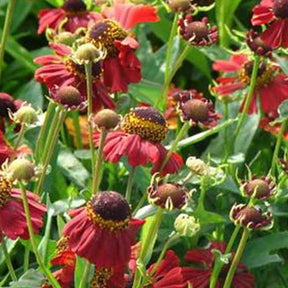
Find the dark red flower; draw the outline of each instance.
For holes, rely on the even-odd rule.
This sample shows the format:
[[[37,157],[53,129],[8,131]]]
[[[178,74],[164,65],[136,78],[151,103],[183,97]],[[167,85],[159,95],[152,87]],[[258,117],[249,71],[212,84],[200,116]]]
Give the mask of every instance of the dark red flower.
[[[166,137],[167,131],[167,125],[165,119],[158,111],[153,108],[147,107],[139,107],[126,114],[120,125],[120,130],[112,132],[109,132],[105,141],[104,152],[105,159],[113,163],[118,162],[124,156],[128,157],[128,162],[131,166],[135,166],[151,164],[153,165],[152,174],[159,171],[166,156],[168,151],[160,142]],[[163,169],[162,174],[174,173],[180,169],[183,164],[183,160],[177,153],[173,153],[166,165]],[[99,132],[95,132],[94,137],[96,145],[98,145],[99,137]]]
[[[208,288],[210,283],[210,279],[212,272],[215,259],[215,255],[213,252],[214,249],[220,251],[222,254],[225,253],[226,243],[213,241],[210,246],[206,249],[194,249],[187,252],[184,259],[196,267],[184,267],[183,274],[184,272],[185,277],[191,284],[195,288]],[[248,272],[246,267],[243,263],[239,263],[233,279],[231,287],[236,288],[254,288],[254,276]],[[223,267],[219,275],[218,282],[217,280],[216,288],[222,288],[230,266],[231,265],[226,264]],[[234,256],[234,252],[232,255]]]
[[[85,66],[77,64],[70,58],[72,54],[71,48],[62,44],[55,44],[51,43],[50,46],[53,48],[57,55],[48,55],[37,57],[34,61],[35,63],[43,65],[43,67],[37,69],[34,77],[36,81],[44,83],[50,89],[56,86],[61,87],[71,85],[78,89],[81,95],[83,100],[87,100],[86,79],[84,67]],[[102,72],[100,63],[98,62],[93,64],[92,68],[93,80],[93,102],[94,110],[99,110],[102,106],[109,108],[114,108],[114,104],[101,80],[101,74]]]
[[[78,210],[76,216],[66,224],[62,234],[69,237],[69,248],[78,255],[87,259],[98,267],[112,268],[121,267],[128,263],[131,251],[131,247],[134,243],[137,230],[144,224],[144,220],[132,219],[129,205],[123,196],[116,192],[102,192],[98,195],[93,197],[84,208]]]
[[[259,33],[251,29],[251,30],[246,33],[246,42],[249,47],[251,50],[252,51],[262,56],[271,57],[272,55],[272,51],[273,51],[272,47],[267,44],[263,41],[259,35]]]
[[[97,21],[103,18],[102,17],[101,14],[87,10],[86,3],[82,0],[66,0],[63,5],[59,8],[51,9],[44,9],[40,10],[38,14],[39,22],[38,34],[43,33],[47,28],[51,28],[57,30],[60,26],[65,30],[73,33],[79,28],[88,26],[89,22]]]
[[[190,15],[186,15],[186,16],[179,19],[178,24],[180,28],[180,33],[185,40],[187,40],[190,45],[199,46],[209,46],[213,44],[218,40],[218,35],[217,28],[218,27],[214,26],[211,27],[208,21],[208,18],[204,18],[200,21],[194,21],[192,16]]]
[[[260,119],[259,127],[268,132],[272,134],[273,135],[277,136],[280,132],[281,128],[281,123],[273,123],[273,122],[275,119],[275,117],[264,117]],[[283,139],[287,140],[288,142],[288,131],[287,129],[283,135]]]
[[[8,159],[13,156],[13,150],[6,142],[4,138],[3,132],[0,129],[0,166]]]
[[[259,97],[263,111],[268,115],[274,116],[278,114],[277,111],[278,106],[286,99],[288,98],[288,84],[287,77],[284,73],[280,72],[278,67],[265,62],[260,62],[258,70],[256,86],[253,94],[251,104],[249,109],[249,113],[255,113],[257,110],[257,97]],[[213,87],[213,91],[217,93],[221,97],[226,97],[236,91],[241,90],[249,86],[253,68],[253,61],[249,60],[247,56],[243,54],[236,55],[232,55],[229,60],[217,60],[213,65],[213,69],[217,71],[227,73],[224,76],[217,79],[219,86]]]
[[[19,237],[26,240],[29,239],[29,234],[23,205],[21,197],[21,191],[18,189],[12,188],[12,184],[9,180],[2,176],[0,176],[0,240],[3,234],[4,235],[11,239],[15,240]],[[45,205],[39,203],[40,198],[36,195],[28,191],[26,192],[29,206],[34,233],[38,233],[43,224],[42,217],[46,210]]]
[[[95,268],[94,274],[89,287],[92,288],[125,288],[126,281],[125,283],[125,281],[123,269],[103,268],[104,267],[100,268]]]
[[[262,0],[260,4],[256,5],[253,10],[252,23],[254,26],[266,24],[268,25],[267,29],[261,34],[261,39],[269,45],[274,48],[282,47],[287,48],[288,46],[288,37],[287,33],[288,25],[288,0]]]
[[[86,34],[86,42],[92,43],[97,47],[105,48],[107,52],[107,57],[103,60],[104,79],[104,83],[110,88],[111,92],[126,92],[130,83],[138,83],[141,79],[141,63],[134,53],[138,46],[138,43],[134,37],[133,39],[127,29],[133,28],[137,23],[146,22],[154,22],[159,21],[156,10],[152,5],[139,5],[117,2],[111,7],[104,10],[103,14],[107,19],[101,20],[90,26]]]

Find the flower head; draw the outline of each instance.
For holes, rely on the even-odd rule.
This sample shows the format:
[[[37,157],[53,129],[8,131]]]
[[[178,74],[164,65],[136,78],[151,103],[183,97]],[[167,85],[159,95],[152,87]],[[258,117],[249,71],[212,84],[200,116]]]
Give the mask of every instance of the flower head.
[[[196,235],[199,231],[200,229],[200,225],[194,217],[187,214],[182,213],[180,214],[179,214],[175,220],[174,225],[174,227],[177,233],[179,233],[179,235],[187,237],[192,237]]]
[[[40,10],[38,16],[39,20],[39,24],[38,33],[39,34],[43,33],[48,27],[57,31],[60,27],[66,31],[74,33],[77,29],[82,27],[86,28],[88,26],[89,22],[96,21],[102,18],[101,14],[87,10],[86,3],[82,0],[66,0],[60,8],[52,9],[44,9]]]
[[[210,277],[211,277],[216,257],[212,250],[219,250],[222,254],[225,253],[226,243],[213,241],[207,249],[194,249],[187,252],[185,256],[185,260],[192,264],[197,265],[197,267],[183,267],[184,276],[191,284],[195,288],[208,288],[210,283]],[[243,263],[239,263],[236,270],[231,286],[235,288],[244,288],[242,287],[250,288],[254,288],[254,276],[248,272],[246,267]],[[228,272],[230,265],[226,264],[223,267],[219,275],[217,282],[216,287],[223,287],[224,282]],[[234,258],[234,252],[233,255]]]
[[[259,229],[266,230],[271,228],[273,224],[272,221],[271,213],[267,212],[263,213],[261,209],[253,206],[249,206],[244,204],[235,205],[231,208],[230,213],[230,218],[236,225],[240,225],[241,226],[246,227],[249,229]]]
[[[273,48],[264,42],[261,38],[258,32],[255,31],[251,29],[251,30],[247,32],[246,37],[246,42],[250,49],[257,54],[262,56],[271,57]]]
[[[251,104],[249,109],[249,113],[254,113],[257,109],[257,96],[258,94],[263,111],[268,115],[274,116],[278,114],[277,109],[280,104],[286,99],[288,98],[287,87],[288,89],[288,83],[286,79],[286,75],[279,71],[279,68],[267,62],[262,61],[259,65],[257,75],[256,84],[252,98]],[[213,91],[217,93],[221,98],[231,94],[236,91],[246,89],[250,84],[253,67],[253,60],[251,60],[244,54],[239,54],[237,55],[232,55],[229,60],[217,60],[213,65],[213,69],[217,71],[226,73],[225,75],[216,79],[220,86],[213,87]]]
[[[27,226],[25,213],[21,196],[21,192],[19,189],[13,188],[12,183],[10,180],[2,175],[0,175],[0,239],[3,234],[9,238],[14,240],[19,237],[26,240],[29,239],[28,227]],[[46,210],[45,205],[39,203],[40,198],[36,195],[28,191],[26,191],[28,202],[34,233],[38,233],[43,224],[42,217]]]
[[[179,22],[178,23],[180,31],[180,33],[185,40],[187,40],[190,45],[199,46],[209,46],[213,44],[218,40],[218,35],[217,28],[218,27],[214,26],[211,27],[206,17],[204,18],[200,21],[194,21],[191,15],[186,15],[185,18],[180,18]]]
[[[62,234],[69,237],[69,248],[78,255],[87,259],[98,267],[107,267],[107,268],[123,266],[128,262],[130,255],[131,247],[134,243],[137,230],[142,226],[145,221],[131,218],[131,214],[129,205],[125,199],[117,192],[110,191],[108,192],[102,192],[98,195],[91,198],[85,208],[80,209],[75,217],[66,224]]]
[[[115,111],[108,109],[104,109],[100,111],[91,119],[91,121],[93,126],[97,126],[95,127],[100,130],[103,129],[108,130],[106,131],[115,129],[118,125],[120,121],[121,118],[120,117]]]
[[[288,0],[262,0],[260,4],[256,5],[253,10],[252,24],[256,26],[259,25],[268,24],[268,28],[261,34],[261,39],[270,46],[274,48],[282,47],[287,48],[288,46],[287,28],[288,28]]]
[[[13,153],[13,149],[8,144],[5,140],[4,137],[3,133],[0,129],[0,167],[8,158],[9,160],[11,156],[12,158]]]
[[[136,166],[143,165],[152,164],[153,166],[151,173],[159,171],[167,154],[166,148],[160,142],[166,137],[167,131],[167,125],[163,115],[153,108],[147,107],[137,107],[139,108],[132,109],[130,113],[126,114],[120,124],[120,130],[109,132],[106,138],[104,148],[104,155],[107,160],[114,163],[119,161],[123,156],[127,156],[129,164],[134,167]],[[183,163],[182,158],[174,152],[161,172],[163,174],[174,173],[180,169]],[[97,146],[99,139],[99,133],[94,133],[94,139]]]

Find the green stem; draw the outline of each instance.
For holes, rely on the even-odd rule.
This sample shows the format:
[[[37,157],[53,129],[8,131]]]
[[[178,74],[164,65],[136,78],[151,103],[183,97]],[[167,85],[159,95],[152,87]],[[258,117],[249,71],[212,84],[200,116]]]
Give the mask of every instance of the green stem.
[[[55,113],[53,121],[53,131],[52,129],[50,130],[47,138],[47,142],[45,146],[43,154],[44,154],[44,157],[42,170],[38,181],[37,184],[35,192],[38,195],[40,195],[46,174],[47,169],[54,152],[55,146],[56,145],[59,134],[59,132],[64,121],[66,116],[67,112],[63,107],[59,106]]]
[[[99,192],[99,187],[101,182],[102,174],[102,170],[103,152],[105,141],[107,135],[107,131],[105,129],[101,129],[100,134],[99,144],[97,156],[94,169],[93,171],[94,171],[92,182],[92,194],[93,192],[96,196]]]
[[[164,84],[162,91],[163,91],[161,96],[158,100],[155,105],[157,107],[163,107],[165,110],[166,104],[166,100],[169,89],[169,86],[173,78],[187,56],[189,51],[190,47],[188,44],[184,49],[179,57],[175,63],[171,72],[165,81]]]
[[[135,176],[136,171],[136,167],[132,167],[131,171],[130,171],[127,185],[125,197],[128,203],[130,203],[131,198],[132,186],[133,188],[133,183]]]
[[[13,281],[17,281],[17,279],[12,263],[9,252],[8,251],[6,243],[6,240],[3,236],[2,239],[2,247],[6,263],[8,270]]]
[[[10,27],[11,27],[14,10],[16,2],[16,0],[9,0],[8,3],[5,20],[0,47],[0,79],[1,81],[2,72],[2,68],[5,50],[5,47],[7,39],[9,35]]]
[[[232,282],[234,277],[235,272],[237,268],[237,266],[240,261],[246,246],[247,241],[249,236],[249,230],[245,227],[243,231],[243,232],[238,248],[234,257],[225,281],[223,288],[230,288]]]
[[[228,131],[229,133],[228,127],[225,127],[224,132],[224,137],[225,153],[225,159],[227,156],[228,153],[229,155],[229,135]],[[229,107],[227,102],[225,102],[224,105],[224,115],[225,123],[229,118]]]
[[[288,119],[286,119],[282,122],[280,131],[277,137],[277,141],[275,147],[272,159],[271,168],[271,173],[274,177],[275,174],[275,170],[278,156],[280,150],[281,144],[283,140],[283,136],[287,129],[288,123]]]
[[[87,286],[87,279],[90,267],[90,263],[87,261],[85,265],[81,281],[79,285],[79,288],[86,288]]]
[[[29,268],[29,265],[30,251],[28,248],[28,247],[25,246],[24,260],[24,264],[23,267],[25,273]]]
[[[39,160],[39,156],[41,155],[43,150],[42,149],[45,145],[43,144],[47,141],[45,141],[46,131],[48,127],[53,110],[54,112],[55,105],[53,102],[49,102],[49,104],[46,111],[45,116],[44,122],[40,130],[40,131],[36,145],[36,149],[35,154],[37,159]]]
[[[144,243],[142,243],[141,249],[139,255],[138,261],[141,265],[144,264],[148,264],[146,263],[145,262],[145,258],[148,252],[149,247],[152,251],[155,243],[155,241],[153,241],[157,235],[163,216],[163,214],[164,210],[159,207],[155,215],[154,214],[153,222],[150,226],[148,231],[147,232],[148,237],[145,238]],[[141,286],[142,278],[141,272],[139,268],[140,267],[137,267],[132,288],[139,288],[144,286]]]
[[[23,124],[22,124],[19,132],[18,135],[16,142],[13,149],[13,158],[15,158],[17,154],[17,150],[20,144],[22,138],[23,138],[25,131],[26,126]]]
[[[58,282],[50,271],[51,270],[47,269],[43,262],[39,253],[38,250],[35,238],[29,207],[28,201],[26,193],[26,188],[24,184],[20,183],[21,193],[21,197],[22,197],[25,214],[28,229],[30,238],[30,242],[37,262],[39,266],[40,267],[50,283],[54,288],[61,288],[61,287]]]
[[[72,118],[75,131],[76,147],[78,149],[82,149],[83,146],[82,141],[81,129],[79,121],[79,115],[78,111],[74,111],[72,114]]]
[[[134,216],[136,215],[138,211],[143,205],[144,204],[147,197],[147,195],[146,191],[145,191],[142,196],[137,205],[132,214]]]
[[[213,288],[215,287],[220,273],[223,266],[224,266],[224,262],[217,260],[219,261],[216,261],[215,265],[214,265],[211,277],[210,284],[209,288]],[[230,253],[241,227],[240,226],[236,226],[232,234],[228,243],[224,254],[226,254]]]
[[[238,122],[233,136],[234,140],[233,142],[236,140],[243,124],[247,116],[249,110],[256,84],[257,80],[257,76],[260,60],[260,56],[256,55],[255,56],[253,67],[248,94],[245,101],[244,107]]]
[[[91,124],[90,123],[89,119],[93,112],[92,109],[92,101],[93,97],[92,84],[92,63],[90,62],[87,64],[85,64],[86,86],[87,84],[87,98],[88,102],[87,115],[88,122],[89,136],[89,143],[91,154],[92,175],[94,175],[95,161],[95,156],[93,136],[93,129]]]
[[[161,172],[164,168],[167,163],[175,150],[176,150],[177,146],[181,139],[182,139],[189,128],[190,126],[189,122],[185,122],[175,139],[166,156],[160,168],[159,172]]]

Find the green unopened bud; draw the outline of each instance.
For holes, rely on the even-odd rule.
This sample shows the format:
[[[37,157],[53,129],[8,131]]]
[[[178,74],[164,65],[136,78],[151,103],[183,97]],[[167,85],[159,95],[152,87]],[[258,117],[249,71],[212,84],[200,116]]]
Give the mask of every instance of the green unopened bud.
[[[174,227],[176,232],[178,232],[180,236],[192,237],[196,235],[200,229],[200,225],[194,217],[183,213],[181,214],[179,214],[174,223]]]
[[[70,32],[63,32],[61,33],[57,35],[56,35],[54,39],[55,43],[66,44],[64,45],[72,46],[72,45],[74,42],[76,38],[75,35]]]
[[[9,176],[13,181],[24,182],[28,182],[34,178],[35,176],[35,167],[33,163],[28,160],[23,158],[19,158],[10,163],[7,170]]]
[[[38,120],[38,116],[37,113],[34,108],[31,107],[31,105],[23,105],[22,107],[13,114],[12,113],[12,117],[11,117],[15,122],[27,125],[35,124]]]
[[[197,159],[196,157],[189,157],[186,161],[186,166],[195,174],[201,176],[205,176],[209,174],[210,170],[209,166],[202,161],[201,159]]]
[[[99,50],[94,46],[94,45],[90,43],[87,43],[80,46],[79,47],[75,53],[75,55],[76,61],[80,63],[81,64],[96,62],[105,58],[106,53],[103,52],[105,51]]]

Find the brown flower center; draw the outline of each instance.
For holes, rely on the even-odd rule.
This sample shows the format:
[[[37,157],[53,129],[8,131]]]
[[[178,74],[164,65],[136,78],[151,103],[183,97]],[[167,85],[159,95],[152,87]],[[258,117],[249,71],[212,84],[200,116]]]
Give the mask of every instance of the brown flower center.
[[[96,267],[91,283],[90,284],[90,288],[106,288],[108,283],[108,281],[112,275],[112,273],[111,269],[105,268],[101,268],[97,269]]]
[[[209,117],[209,110],[208,103],[204,102],[199,99],[191,99],[184,103],[182,107],[182,110],[186,117],[195,121],[199,121],[202,122],[206,121]]]
[[[114,54],[117,50],[115,46],[115,40],[123,41],[128,35],[127,31],[124,30],[116,21],[108,19],[104,19],[106,20],[101,20],[96,23],[89,28],[86,35],[86,42],[92,43],[93,44],[99,49],[103,47],[105,47],[108,55]]]
[[[206,24],[207,23],[205,23],[201,21],[193,21],[187,25],[186,30],[187,35],[189,38],[193,38],[194,41],[199,42],[203,39],[207,38],[209,34],[209,30]]]
[[[85,80],[86,78],[84,65],[81,65],[77,64],[71,60],[69,59],[65,61],[65,65],[68,71],[73,74],[73,75],[82,79]],[[97,62],[92,64],[92,76],[95,78],[99,78],[101,75],[102,71],[101,66],[99,62]]]
[[[248,207],[248,206],[240,210],[236,216],[236,219],[241,219],[241,221],[243,225],[247,225],[251,222],[255,224],[260,223],[264,220],[263,219],[261,211],[253,207]]]
[[[8,113],[9,109],[11,112],[15,112],[16,111],[16,107],[12,100],[3,98],[0,98],[0,116],[3,117],[7,118],[9,114]]]
[[[6,178],[2,176],[0,176],[0,209],[5,206],[11,197],[12,184],[11,181]]]
[[[62,9],[63,9],[69,14],[73,14],[73,15],[81,13],[88,11],[87,10],[86,4],[81,0],[66,0],[64,4],[62,5]]]
[[[129,134],[135,134],[139,135],[142,139],[150,141],[154,143],[159,143],[166,137],[168,129],[166,121],[164,117],[154,108],[141,107],[133,110],[130,113],[126,114],[121,125],[122,129]]]
[[[257,198],[269,195],[270,191],[269,185],[263,180],[261,179],[257,179],[250,181],[247,185],[247,194],[249,195],[253,195],[255,192],[256,191],[255,197]]]
[[[288,18],[288,0],[274,0],[272,8],[273,12],[276,17],[281,18],[283,19]]]
[[[256,86],[259,87],[265,86],[269,84],[273,81],[274,76],[273,73],[274,71],[272,67],[268,65],[264,62],[260,62],[258,69],[257,74]],[[252,76],[254,62],[253,61],[249,61],[244,64],[242,69],[239,74],[239,79],[247,85],[249,85],[251,80],[251,76]]]
[[[62,236],[58,241],[56,245],[57,250],[57,254],[60,254],[68,250],[69,236],[65,235],[67,236]]]
[[[87,203],[86,210],[89,219],[99,226],[103,229],[107,229],[112,231],[117,230],[121,230],[127,227],[129,223],[131,217],[131,213],[129,205],[125,198],[120,194],[116,192],[111,191],[109,192],[102,192],[98,195],[92,198],[90,202]]]

